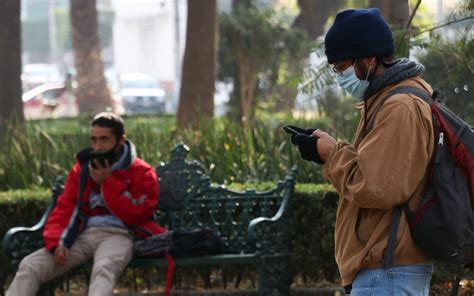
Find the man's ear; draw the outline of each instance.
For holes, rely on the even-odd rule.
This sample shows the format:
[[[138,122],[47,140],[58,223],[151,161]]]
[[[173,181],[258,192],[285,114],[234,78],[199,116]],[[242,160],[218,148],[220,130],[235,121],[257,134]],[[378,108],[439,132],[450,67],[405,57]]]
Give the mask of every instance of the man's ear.
[[[122,145],[125,143],[126,139],[126,135],[124,134],[123,134],[119,141],[119,144]]]

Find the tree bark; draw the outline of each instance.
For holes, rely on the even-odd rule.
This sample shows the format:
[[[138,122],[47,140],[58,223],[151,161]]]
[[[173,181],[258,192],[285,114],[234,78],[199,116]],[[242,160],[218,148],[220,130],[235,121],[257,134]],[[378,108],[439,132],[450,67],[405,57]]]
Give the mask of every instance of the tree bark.
[[[300,13],[295,20],[293,24],[294,27],[300,28],[306,32],[311,39],[315,40],[324,33],[324,27],[328,19],[328,15],[332,15],[337,10],[340,8],[344,1],[340,0],[334,0],[330,1],[324,0],[298,0],[298,5],[300,9]]]
[[[297,17],[294,22],[294,26],[303,29],[308,35],[311,39],[315,39],[319,36],[324,32],[324,25],[327,19],[322,15],[322,11],[321,7],[318,8],[320,1],[308,0],[298,0],[298,5],[300,9],[300,13]]]
[[[252,123],[254,118],[255,104],[256,106],[255,97],[255,92],[257,80],[257,72],[254,64],[247,53],[246,53],[242,48],[239,52],[239,68],[240,90],[241,99],[242,121],[245,128],[249,127]]]
[[[197,1],[188,1],[188,16],[186,36],[186,43],[183,64],[181,89],[178,110],[178,126],[181,128],[194,127],[198,127],[200,117],[210,118],[213,116],[217,51],[217,7],[216,0],[201,0]]]
[[[104,71],[101,56],[101,50],[100,41],[98,33],[98,25],[96,5],[96,0],[71,0],[70,8],[72,37],[72,45],[73,45],[78,87],[75,94],[80,113],[95,113],[112,109],[112,104],[111,97],[104,74]]]
[[[22,97],[21,72],[21,24],[20,19],[21,1],[0,1],[0,52],[2,59],[0,70],[0,136],[5,128],[5,124],[10,121],[22,124],[24,120]]]
[[[409,5],[408,0],[370,0],[370,6],[379,8],[387,22],[391,25],[392,29],[399,30],[404,28],[408,22],[410,16]]]

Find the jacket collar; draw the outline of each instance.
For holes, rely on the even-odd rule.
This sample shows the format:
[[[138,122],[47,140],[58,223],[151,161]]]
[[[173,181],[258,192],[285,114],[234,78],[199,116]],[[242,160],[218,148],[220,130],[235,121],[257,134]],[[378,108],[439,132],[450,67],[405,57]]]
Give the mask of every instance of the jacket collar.
[[[130,140],[126,140],[124,144],[124,148],[121,156],[120,156],[118,161],[113,164],[113,169],[121,170],[128,169],[137,157],[135,145]],[[88,164],[90,159],[90,153],[92,150],[92,148],[85,148],[75,155],[77,160],[81,166]]]

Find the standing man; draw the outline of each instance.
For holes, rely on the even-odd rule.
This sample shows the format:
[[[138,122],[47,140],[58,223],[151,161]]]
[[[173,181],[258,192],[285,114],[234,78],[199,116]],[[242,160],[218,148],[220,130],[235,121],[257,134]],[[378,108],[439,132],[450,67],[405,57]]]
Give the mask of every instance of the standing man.
[[[297,140],[303,158],[323,162],[323,177],[332,183],[340,197],[335,228],[335,248],[336,258],[343,284],[350,295],[428,295],[433,266],[412,240],[409,226],[403,212],[400,218],[400,223],[394,234],[393,252],[386,251],[394,209],[408,201],[412,210],[421,197],[426,178],[427,168],[433,153],[434,135],[430,106],[420,98],[408,93],[388,94],[399,86],[412,86],[431,94],[433,88],[419,76],[424,72],[424,66],[412,61],[394,58],[394,42],[391,30],[377,9],[352,9],[339,12],[325,38],[326,55],[341,88],[360,101],[356,106],[362,111],[354,142],[338,141],[322,130],[310,131],[304,141]]]
[[[68,176],[63,193],[59,198],[45,225],[43,234],[45,247],[24,258],[6,295],[11,296],[34,296],[41,284],[54,278],[90,259],[94,260],[91,276],[88,295],[100,296],[113,295],[113,288],[132,256],[133,248],[133,235],[142,237],[166,231],[150,219],[158,203],[158,182],[154,169],[144,161],[137,157],[134,145],[126,138],[123,119],[112,113],[104,112],[95,116],[91,123],[91,148],[83,150],[77,154],[77,161]]]

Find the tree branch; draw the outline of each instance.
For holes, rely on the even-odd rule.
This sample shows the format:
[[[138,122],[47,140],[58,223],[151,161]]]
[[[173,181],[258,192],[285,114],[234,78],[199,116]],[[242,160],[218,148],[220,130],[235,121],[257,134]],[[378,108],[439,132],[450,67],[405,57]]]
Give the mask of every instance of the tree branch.
[[[419,31],[413,34],[413,36],[419,35],[424,33],[433,31],[437,29],[439,29],[443,27],[448,26],[452,24],[460,22],[471,19],[474,19],[474,15],[470,15],[472,16],[468,16],[461,19],[451,21],[444,24],[433,27],[425,30]]]
[[[418,0],[418,1],[410,16],[410,18],[406,25],[405,30],[408,30],[410,27],[412,23],[414,17],[422,1],[423,0]]]

